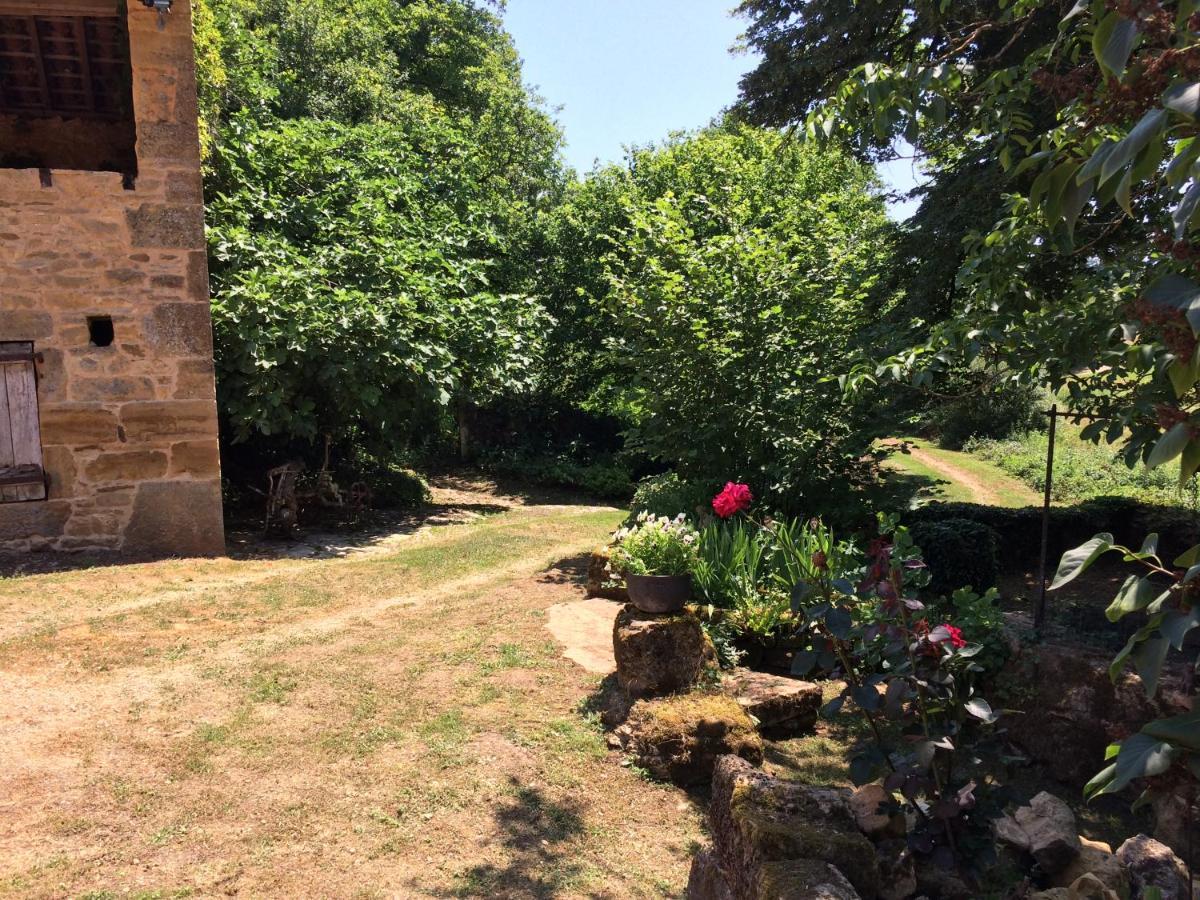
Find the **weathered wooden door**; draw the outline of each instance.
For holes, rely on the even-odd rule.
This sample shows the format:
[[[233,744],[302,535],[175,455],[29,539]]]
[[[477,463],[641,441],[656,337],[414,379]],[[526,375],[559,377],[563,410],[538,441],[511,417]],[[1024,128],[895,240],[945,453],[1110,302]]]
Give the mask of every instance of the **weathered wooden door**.
[[[46,498],[46,486],[41,448],[35,363],[32,342],[0,342],[0,502],[11,502],[41,500]]]

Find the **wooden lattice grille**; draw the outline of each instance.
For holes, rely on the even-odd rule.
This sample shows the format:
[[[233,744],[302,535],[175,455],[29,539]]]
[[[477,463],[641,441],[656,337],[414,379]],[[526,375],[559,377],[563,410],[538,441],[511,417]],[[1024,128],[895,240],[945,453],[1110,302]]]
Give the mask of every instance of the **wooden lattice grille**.
[[[0,3],[0,114],[40,118],[79,118],[122,119],[130,116],[131,99],[128,42],[123,19],[117,16],[9,15],[4,5]]]

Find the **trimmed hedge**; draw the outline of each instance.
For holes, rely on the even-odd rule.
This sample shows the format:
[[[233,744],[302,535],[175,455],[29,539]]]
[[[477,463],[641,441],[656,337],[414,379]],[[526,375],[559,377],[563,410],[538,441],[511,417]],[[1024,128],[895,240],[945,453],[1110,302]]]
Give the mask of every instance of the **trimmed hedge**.
[[[1131,498],[1117,497],[1101,497],[1074,506],[1051,509],[1048,542],[1048,565],[1052,570],[1062,554],[1102,532],[1111,533],[1119,543],[1137,548],[1149,533],[1159,533],[1160,554],[1168,561],[1200,541],[1197,514],[1183,508],[1143,504]],[[1042,512],[1041,507],[1005,508],[966,503],[945,503],[937,502],[906,513],[905,522],[915,529],[922,523],[946,522],[950,520],[970,520],[990,527],[998,534],[1000,559],[1006,564],[1036,566],[1040,547]]]
[[[961,587],[970,587],[976,594],[982,594],[996,585],[999,573],[999,536],[995,530],[986,524],[967,518],[947,518],[943,520],[916,522],[910,529],[913,540],[920,548],[931,577],[928,589],[933,594],[949,596]]]

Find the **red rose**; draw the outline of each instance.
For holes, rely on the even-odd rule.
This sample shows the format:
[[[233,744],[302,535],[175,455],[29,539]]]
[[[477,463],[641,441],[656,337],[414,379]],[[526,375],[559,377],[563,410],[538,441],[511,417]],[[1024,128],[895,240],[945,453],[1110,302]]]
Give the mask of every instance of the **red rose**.
[[[955,649],[961,648],[967,646],[967,642],[964,638],[961,629],[948,623],[943,623],[934,632],[929,639],[934,643],[942,643],[949,641]]]
[[[748,486],[740,483],[728,482],[725,487],[712,501],[712,506],[716,514],[723,519],[727,519],[749,508],[753,500],[753,496]]]

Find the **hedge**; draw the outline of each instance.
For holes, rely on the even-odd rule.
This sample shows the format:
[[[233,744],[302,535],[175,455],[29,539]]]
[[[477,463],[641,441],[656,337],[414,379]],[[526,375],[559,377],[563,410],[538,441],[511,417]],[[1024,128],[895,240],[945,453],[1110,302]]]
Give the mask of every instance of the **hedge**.
[[[1048,559],[1052,568],[1062,554],[1102,532],[1111,533],[1119,543],[1137,548],[1149,533],[1159,533],[1160,555],[1169,560],[1200,541],[1197,513],[1177,507],[1144,504],[1127,497],[1101,497],[1070,507],[1051,508],[1048,538]],[[1040,547],[1042,512],[1041,507],[1005,508],[966,503],[935,502],[909,512],[905,518],[906,524],[941,522],[953,519],[967,519],[989,526],[998,534],[1000,559],[1007,565],[1036,565]]]

